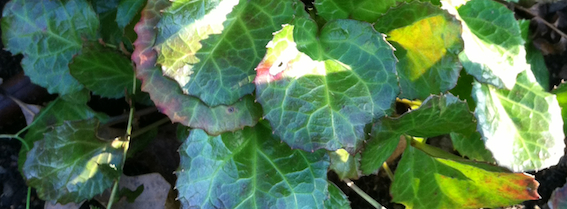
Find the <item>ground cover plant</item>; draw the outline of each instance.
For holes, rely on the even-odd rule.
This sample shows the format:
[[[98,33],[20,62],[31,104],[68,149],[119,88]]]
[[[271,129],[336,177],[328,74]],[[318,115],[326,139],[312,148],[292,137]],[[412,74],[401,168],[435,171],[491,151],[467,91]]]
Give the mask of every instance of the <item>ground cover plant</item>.
[[[42,199],[61,203],[82,202],[111,189],[107,208],[111,208],[118,196],[118,183],[133,140],[149,128],[133,129],[135,106],[155,106],[173,122],[181,124],[179,153],[181,162],[177,171],[177,196],[182,208],[299,208],[350,208],[348,198],[326,175],[332,171],[351,186],[351,179],[388,171],[392,180],[390,193],[394,201],[410,208],[473,208],[505,206],[539,198],[536,179],[522,172],[544,169],[557,163],[565,150],[563,116],[557,97],[563,99],[564,86],[550,92],[543,57],[527,43],[529,22],[516,20],[504,3],[490,0],[450,1],[403,0],[365,1],[323,0],[310,1],[164,0],[49,0],[36,1],[12,0],[4,8],[2,22],[2,38],[6,48],[14,54],[23,54],[22,67],[32,81],[59,96],[40,111],[25,129],[16,134],[2,137],[20,139],[23,145],[19,158],[19,167],[29,186],[34,187]],[[106,114],[94,111],[87,104],[91,96],[125,99],[130,105],[126,130],[114,139],[102,139],[98,132],[116,121]],[[455,153],[426,144],[428,138],[449,135]],[[388,167],[389,159],[402,156],[393,172]],[[373,206],[380,207],[377,202],[360,192]],[[398,112],[395,104],[407,106]]]

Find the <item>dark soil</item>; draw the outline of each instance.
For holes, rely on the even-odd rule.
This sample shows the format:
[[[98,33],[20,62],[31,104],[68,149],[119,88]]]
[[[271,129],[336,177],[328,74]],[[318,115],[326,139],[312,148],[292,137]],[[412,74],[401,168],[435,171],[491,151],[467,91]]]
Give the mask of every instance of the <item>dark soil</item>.
[[[179,162],[179,157],[177,152],[180,142],[175,138],[176,132],[176,125],[167,125],[161,127],[154,138],[143,142],[144,147],[127,161],[124,172],[128,175],[137,175],[146,173],[159,172],[170,184],[175,185],[176,178],[174,172]],[[0,209],[19,209],[24,208],[27,195],[27,187],[17,168],[18,153],[22,145],[16,140],[0,139],[0,189],[2,193],[0,197]],[[44,105],[54,97],[41,88],[34,85],[25,77],[21,73],[20,61],[22,55],[14,56],[3,49],[0,53],[0,76],[4,81],[0,89],[30,104]],[[565,51],[565,44],[558,34],[536,23],[532,23],[530,29],[534,35],[530,37],[536,43],[536,47],[545,54],[545,59],[549,72],[551,85],[557,85],[563,80],[567,79],[567,55]],[[553,190],[564,185],[567,177],[567,158],[564,157],[557,165],[541,171],[533,173],[540,184],[538,191],[542,198],[541,200],[524,202],[522,206],[528,209],[538,206],[544,208]],[[396,203],[392,203],[389,189],[391,181],[381,170],[378,175],[365,176],[353,182],[359,187],[385,207],[392,209],[404,208],[404,206]],[[26,126],[24,118],[17,106],[6,97],[0,94],[0,134],[13,134]],[[537,15],[554,24],[562,31],[567,31],[567,3],[559,3],[551,4],[540,4],[533,6],[538,10],[533,10]],[[113,115],[119,115],[128,109],[128,105],[122,100],[107,100],[94,97],[89,104],[93,109]],[[330,171],[328,176],[349,198],[353,208],[374,208]],[[138,123],[142,126],[163,117],[159,114],[153,114],[139,119]],[[44,201],[40,200],[32,189],[31,208],[39,209],[44,207]],[[528,19],[532,18],[529,14],[516,10],[518,17]],[[0,0],[0,6],[3,7],[7,0]],[[134,143],[143,143],[134,140],[131,147],[138,146]],[[396,162],[389,166],[395,171]]]

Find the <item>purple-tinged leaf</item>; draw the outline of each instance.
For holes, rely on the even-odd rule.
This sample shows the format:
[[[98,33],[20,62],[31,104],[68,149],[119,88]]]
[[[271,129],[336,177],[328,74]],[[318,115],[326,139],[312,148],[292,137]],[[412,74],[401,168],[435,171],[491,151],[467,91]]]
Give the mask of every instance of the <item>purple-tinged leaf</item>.
[[[240,129],[246,126],[252,126],[256,124],[260,116],[261,107],[255,103],[252,96],[246,96],[235,103],[231,105],[222,105],[214,107],[209,107],[202,102],[197,98],[183,94],[181,89],[176,82],[163,76],[160,66],[156,66],[157,53],[153,49],[156,38],[157,30],[155,28],[161,17],[160,11],[168,7],[170,3],[165,0],[149,0],[142,12],[142,18],[135,28],[139,38],[134,42],[135,50],[132,55],[132,59],[136,65],[136,75],[142,82],[142,90],[148,92],[151,98],[160,111],[167,115],[174,122],[178,122],[193,128],[201,128],[211,134],[217,134],[227,131]]]

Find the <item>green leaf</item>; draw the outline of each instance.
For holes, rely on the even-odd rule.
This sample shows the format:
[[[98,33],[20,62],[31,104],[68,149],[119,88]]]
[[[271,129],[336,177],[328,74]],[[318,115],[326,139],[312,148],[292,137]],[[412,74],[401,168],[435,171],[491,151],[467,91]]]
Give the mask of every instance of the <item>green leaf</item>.
[[[316,0],[314,4],[315,8],[317,9],[318,15],[322,16],[327,21],[339,19],[345,19],[350,18],[354,19],[368,22],[372,22],[376,21],[379,17],[386,13],[388,9],[395,6],[399,0],[383,0],[379,1],[365,0],[360,1],[344,0]]]
[[[526,200],[536,200],[540,198],[537,192],[538,182],[532,177],[519,173],[511,173],[490,171],[477,166],[478,163],[467,163],[432,157],[409,145],[396,169],[391,189],[393,201],[403,203],[408,209],[467,208],[491,208],[516,204]]]
[[[488,83],[500,87],[511,89],[514,85],[517,74],[529,68],[526,59],[526,52],[524,48],[524,41],[521,36],[520,28],[514,16],[513,12],[500,3],[489,0],[471,0],[464,5],[458,8],[458,16],[463,22],[463,31],[462,36],[465,46],[465,50],[458,56],[467,72],[483,83]]]
[[[257,88],[257,100],[261,103],[265,113],[265,118],[269,120],[276,134],[293,148],[299,148],[310,151],[322,148],[329,150],[344,148],[351,154],[357,150],[366,136],[363,129],[365,125],[391,112],[393,103],[398,92],[397,79],[395,75],[395,58],[390,47],[381,34],[376,32],[370,24],[353,20],[335,20],[327,23],[321,30],[316,43],[307,47],[315,46],[312,51],[321,57],[311,57],[299,51],[296,47],[293,36],[293,26],[289,25],[277,33],[268,45],[268,51],[264,59],[257,68],[256,84]],[[301,28],[309,26],[296,24],[301,30],[316,32],[314,28]],[[302,40],[304,44],[309,40]]]
[[[22,169],[29,185],[35,188],[40,198],[44,200],[56,201],[60,203],[79,202],[94,197],[110,187],[116,178],[120,176],[124,149],[128,142],[117,139],[110,141],[101,140],[96,135],[98,121],[94,119],[84,121],[66,122],[62,125],[55,127],[53,131],[46,133],[43,140],[37,141],[33,149],[28,153],[28,157]]]
[[[124,97],[125,91],[132,92],[133,80],[134,74],[133,67],[130,60],[119,53],[105,48],[96,43],[87,46],[83,49],[82,53],[74,57],[72,62],[69,66],[72,75],[88,89],[92,91],[94,94],[109,98],[117,98]]]
[[[561,110],[561,114],[564,122],[563,125],[563,129],[564,133],[567,133],[567,88],[567,84],[565,83],[561,83],[559,86],[554,89],[553,89],[551,93],[555,94],[557,98],[557,100]]]
[[[433,94],[437,94],[452,89],[456,84],[459,76],[459,72],[462,68],[458,60],[458,53],[462,51],[463,46],[463,42],[460,37],[461,29],[461,25],[454,17],[450,15],[444,10],[429,3],[414,2],[408,3],[403,3],[396,7],[391,9],[374,24],[377,31],[384,31],[387,35],[387,40],[395,46],[395,54],[399,61],[396,66],[400,82],[401,93],[400,97],[410,99],[424,99]]]
[[[142,6],[147,2],[143,0],[120,0],[118,7],[117,6],[116,22],[120,28],[125,28],[133,19],[136,15],[142,8]]]
[[[380,120],[372,126],[371,138],[366,145],[365,149],[362,153],[361,168],[363,174],[369,174],[377,172],[380,167],[383,163],[393,152],[397,146],[402,135],[407,134],[411,136],[422,137],[431,137],[454,132],[461,133],[467,135],[471,134],[475,129],[474,116],[469,110],[467,104],[450,94],[439,96],[433,95],[426,99],[418,109],[407,112],[397,118],[391,118],[387,117]]]
[[[160,111],[165,114],[174,122],[178,122],[186,126],[203,129],[211,134],[217,134],[227,131],[240,129],[245,126],[252,126],[256,124],[261,114],[261,108],[259,104],[255,103],[253,96],[246,96],[234,104],[225,106],[223,105],[212,108],[207,106],[197,98],[183,94],[179,86],[176,82],[164,77],[160,67],[156,65],[156,54],[153,48],[157,32],[155,27],[161,17],[160,11],[169,6],[168,0],[150,0],[142,12],[142,18],[135,28],[138,38],[134,44],[135,48],[131,58],[136,64],[136,75],[142,82],[142,90],[148,92],[151,98]]]
[[[265,46],[272,36],[273,32],[281,29],[281,25],[290,22],[294,14],[294,4],[302,5],[294,0],[272,1],[258,1],[218,0],[212,1],[206,0],[186,1],[174,1],[171,7],[164,11],[162,19],[158,25],[159,32],[156,47],[159,54],[157,62],[162,65],[163,74],[176,80],[183,89],[184,93],[198,97],[208,106],[227,105],[234,103],[243,96],[253,92],[254,86],[250,79],[254,74],[253,69],[262,58],[266,51]]]
[[[329,151],[328,154],[330,158],[330,162],[331,164],[329,168],[335,172],[341,180],[346,179],[358,179],[361,175],[359,171],[360,163],[360,154],[356,154],[355,156],[351,156],[345,149],[339,149],[333,152]]]
[[[28,1],[24,0],[14,0],[7,3],[4,8],[2,22],[2,41],[7,49],[13,54],[23,54],[24,56],[21,63],[25,73],[29,76],[32,82],[46,88],[49,93],[56,93],[63,95],[81,90],[83,86],[70,75],[68,65],[74,55],[81,51],[83,39],[94,39],[98,25],[98,19],[91,6],[84,0],[71,0],[67,1],[55,0]]]
[[[262,124],[258,124],[253,128],[246,128],[241,131],[229,132],[213,137],[198,129],[193,130],[188,138],[182,145],[180,149],[181,162],[178,170],[177,189],[179,193],[179,199],[183,208],[195,207],[206,208],[295,208],[308,206],[312,208],[323,208],[323,204],[328,197],[327,169],[329,165],[326,153],[323,149],[313,153],[296,149],[292,150],[285,143],[281,143],[271,135],[271,130]]]
[[[35,118],[34,121],[30,126],[25,136],[24,140],[31,148],[35,142],[42,139],[45,133],[51,130],[51,127],[55,126],[59,126],[63,124],[67,121],[82,120],[97,118],[103,121],[109,117],[101,113],[97,113],[87,106],[85,101],[80,103],[64,100],[61,96],[54,101],[51,102],[44,108],[40,112]],[[27,158],[27,150],[22,148],[20,151],[18,161],[20,170]],[[75,95],[76,93],[68,95]]]
[[[546,92],[536,81],[530,71],[525,71],[518,76],[516,84],[511,90],[499,89],[491,85],[475,82],[473,89],[473,96],[477,103],[475,114],[478,121],[478,129],[482,136],[487,148],[492,151],[493,156],[499,165],[507,167],[514,171],[540,170],[556,164],[563,155],[564,143],[563,121],[561,117],[560,108],[554,95]]]
[[[338,19],[347,19],[347,18],[369,22],[374,22],[389,10],[390,8],[394,7],[401,2],[409,2],[413,0],[382,0],[378,1],[368,0],[316,0],[314,3],[315,8],[317,9],[318,15],[323,17],[327,21]],[[419,0],[422,2],[430,2],[440,6],[439,0]]]
[[[324,204],[325,208],[346,209],[350,209],[350,203],[347,196],[333,183],[329,181],[328,180],[328,185],[329,199],[325,200]]]
[[[538,83],[542,86],[545,91],[549,91],[550,85],[549,79],[550,79],[549,71],[546,66],[544,58],[540,50],[537,49],[532,42],[532,39],[528,37],[530,33],[529,30],[530,21],[523,19],[519,21],[520,28],[522,33],[522,37],[525,41],[526,56],[527,62],[530,64],[530,68],[536,79]]]
[[[486,149],[484,142],[481,137],[479,132],[475,132],[469,135],[466,135],[458,133],[452,133],[450,134],[454,149],[458,151],[462,156],[465,156],[472,160],[492,163],[496,163],[490,151]]]

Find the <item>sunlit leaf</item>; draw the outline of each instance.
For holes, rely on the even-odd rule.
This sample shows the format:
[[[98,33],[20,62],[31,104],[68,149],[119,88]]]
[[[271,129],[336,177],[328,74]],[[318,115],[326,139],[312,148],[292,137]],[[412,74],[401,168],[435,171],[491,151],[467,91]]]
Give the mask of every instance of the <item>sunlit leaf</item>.
[[[391,188],[391,192],[394,202],[402,203],[409,209],[477,208],[491,208],[516,204],[526,200],[536,200],[540,198],[537,192],[538,182],[532,177],[519,173],[510,173],[499,171],[483,169],[486,165],[472,163],[460,162],[439,158],[434,158],[409,145],[402,157],[395,172],[394,181]]]
[[[354,155],[356,156],[351,156],[345,149],[339,149],[333,152],[329,151],[328,155],[330,156],[330,162],[331,164],[329,168],[335,172],[341,180],[344,179],[358,179],[361,174],[359,170],[360,164],[360,154]]]
[[[433,94],[438,94],[446,91],[452,88],[456,85],[461,67],[457,56],[463,47],[463,43],[460,37],[461,30],[461,26],[459,22],[445,11],[429,3],[411,2],[413,3],[403,3],[396,7],[390,10],[374,24],[376,30],[386,33],[389,41],[396,47],[395,54],[399,61],[396,66],[397,71],[400,78],[401,97],[411,99],[424,99]]]
[[[558,103],[561,109],[561,114],[564,122],[563,129],[564,133],[567,133],[567,122],[566,124],[567,116],[567,84],[563,82],[564,83],[562,83],[554,89],[553,88],[552,93],[556,95]]]
[[[262,124],[258,124],[253,128],[246,128],[241,131],[229,132],[213,137],[198,129],[194,129],[182,145],[180,149],[181,162],[177,174],[177,189],[179,193],[179,199],[183,208],[197,207],[202,208],[298,208],[307,206],[311,208],[323,208],[323,204],[328,197],[327,167],[329,166],[328,159],[323,149],[313,153],[296,149],[292,150],[287,145],[272,137],[270,129]]]
[[[157,62],[162,66],[163,73],[167,76],[176,80],[186,94],[198,97],[208,106],[229,105],[235,102],[244,95],[252,93],[254,89],[254,85],[251,81],[254,75],[254,68],[261,60],[266,51],[265,46],[272,37],[272,33],[280,29],[282,24],[289,23],[294,15],[294,4],[303,5],[293,0],[269,1],[271,0],[255,1],[221,0],[200,0],[194,1],[185,0],[181,1],[174,1],[170,7],[164,11],[163,16],[157,27],[159,32],[156,47],[159,53]]]
[[[45,133],[51,130],[52,126],[58,126],[63,125],[65,121],[83,120],[95,118],[103,120],[109,117],[101,113],[97,113],[87,106],[85,101],[78,103],[64,100],[61,97],[51,102],[44,108],[40,112],[35,118],[29,129],[25,136],[24,141],[32,148],[35,142],[42,139]],[[26,155],[27,151],[23,147],[20,151],[18,160],[19,168],[22,167],[27,158]]]
[[[310,151],[322,148],[329,150],[344,148],[350,153],[354,153],[366,136],[363,129],[365,125],[391,112],[393,103],[398,92],[397,80],[395,74],[395,60],[391,48],[384,40],[382,34],[376,32],[370,24],[352,20],[335,20],[327,23],[320,31],[320,37],[310,40],[301,40],[304,45],[314,48],[306,48],[311,54],[320,57],[311,57],[299,51],[294,41],[292,25],[287,26],[277,33],[268,45],[268,51],[264,59],[258,66],[256,79],[257,91],[256,95],[264,110],[265,118],[269,120],[276,135],[293,147]],[[314,24],[299,24],[294,27],[307,27],[299,29],[315,33]],[[316,36],[302,36],[307,39]],[[311,40],[313,44],[308,44]]]
[[[425,100],[419,108],[405,113],[397,118],[392,118],[386,117],[375,123],[372,129],[371,137],[362,153],[361,167],[363,174],[369,174],[377,172],[384,162],[395,150],[402,134],[418,137],[431,137],[454,132],[466,134],[471,134],[475,129],[474,116],[469,110],[467,104],[450,94],[439,96],[434,95]]]
[[[136,46],[131,58],[136,64],[136,76],[142,80],[142,90],[148,92],[151,98],[162,113],[166,114],[173,122],[177,122],[193,128],[201,128],[211,134],[218,134],[226,131],[240,129],[245,126],[253,126],[257,121],[261,114],[261,108],[259,104],[255,103],[252,96],[246,96],[234,104],[230,105],[223,105],[212,108],[207,106],[197,98],[183,94],[178,84],[168,78],[164,77],[162,72],[156,64],[156,53],[153,49],[157,31],[155,27],[161,17],[160,11],[169,6],[170,1],[162,0],[150,0],[142,12],[142,18],[135,28],[138,38],[134,44]]]
[[[492,151],[493,156],[499,165],[507,167],[514,171],[540,170],[556,164],[563,155],[564,143],[563,121],[561,115],[561,111],[555,95],[545,92],[528,70],[519,75],[515,86],[510,90],[500,89],[488,84],[475,83],[473,87],[473,96],[478,104],[475,113],[478,120],[478,129],[482,136],[487,148]]]
[[[14,0],[7,3],[4,8],[2,22],[2,41],[6,49],[13,54],[23,54],[22,67],[27,76],[29,76],[32,82],[46,88],[51,93],[67,94],[81,90],[83,86],[69,74],[68,64],[74,56],[81,51],[83,39],[94,39],[99,25],[99,21],[91,6],[84,0],[71,0],[67,1],[57,0],[39,0],[35,1],[19,0]]]
[[[465,50],[458,56],[467,72],[472,75],[481,82],[511,89],[514,85],[517,74],[529,68],[526,59],[526,52],[524,48],[524,41],[521,36],[520,28],[514,16],[513,12],[500,3],[489,0],[472,0],[463,5],[458,8],[458,16],[463,22],[463,30],[462,37],[464,41]]]
[[[105,141],[96,137],[97,119],[83,121],[67,122],[60,126],[56,126],[53,131],[46,133],[43,139],[36,142],[34,148],[28,152],[28,157],[22,169],[29,185],[35,188],[40,198],[44,200],[56,201],[62,203],[83,201],[101,193],[106,189],[112,186],[113,181],[121,174],[123,150],[127,146],[127,142],[118,139]]]

